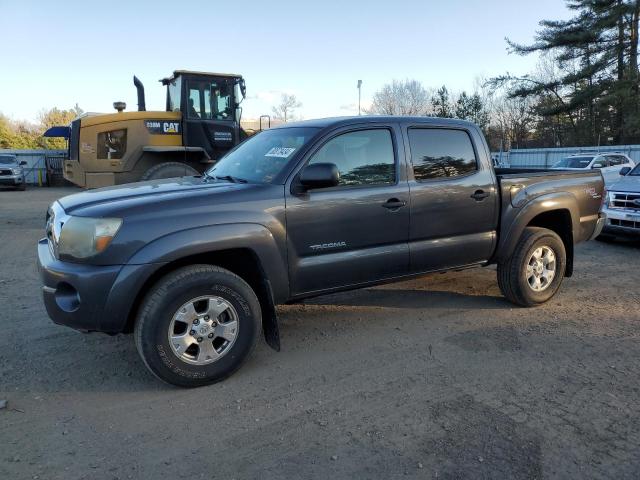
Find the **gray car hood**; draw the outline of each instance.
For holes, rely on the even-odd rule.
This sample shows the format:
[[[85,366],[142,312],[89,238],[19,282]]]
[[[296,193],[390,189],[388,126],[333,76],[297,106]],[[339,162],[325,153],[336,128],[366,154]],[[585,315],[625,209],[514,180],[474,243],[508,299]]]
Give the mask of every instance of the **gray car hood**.
[[[614,191],[640,193],[640,176],[633,176],[627,175],[609,186],[607,190]]]
[[[88,190],[62,198],[58,201],[64,209],[67,214],[76,214],[81,216],[92,215],[101,216],[108,215],[111,211],[151,204],[159,205],[187,195],[196,196],[200,193],[204,194],[213,193],[227,193],[248,188],[251,184],[238,184],[222,181],[207,181],[201,177],[181,177],[179,178],[162,179]]]

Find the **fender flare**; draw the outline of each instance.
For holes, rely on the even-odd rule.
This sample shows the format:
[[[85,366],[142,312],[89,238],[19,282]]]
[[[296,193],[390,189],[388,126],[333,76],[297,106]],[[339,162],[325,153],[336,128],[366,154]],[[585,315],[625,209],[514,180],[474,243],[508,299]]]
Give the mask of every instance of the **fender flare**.
[[[271,231],[262,225],[253,223],[236,223],[198,227],[169,234],[145,245],[129,259],[128,265],[157,265],[153,272],[148,273],[145,282],[163,266],[191,256],[218,252],[226,250],[248,249],[257,259],[261,282],[256,293],[260,300],[262,311],[262,323],[265,339],[268,345],[278,351],[280,350],[279,329],[275,305],[280,301],[286,300],[289,295],[287,260],[282,254],[283,250],[278,245]]]
[[[513,253],[519,241],[524,230],[531,222],[536,217],[540,214],[563,210],[568,211],[571,221],[571,244],[567,246],[567,264],[569,268],[572,263],[574,232],[579,231],[580,225],[580,215],[577,201],[574,195],[568,192],[555,192],[538,196],[530,200],[522,208],[510,208],[508,213],[502,220],[502,225],[509,225],[508,229],[502,232],[497,249],[497,261],[509,258]]]

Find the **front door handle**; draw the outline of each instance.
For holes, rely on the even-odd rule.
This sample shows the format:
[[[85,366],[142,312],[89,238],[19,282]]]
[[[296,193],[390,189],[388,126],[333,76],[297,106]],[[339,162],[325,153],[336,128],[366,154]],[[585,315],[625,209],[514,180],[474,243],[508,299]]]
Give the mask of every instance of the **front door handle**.
[[[396,210],[406,205],[406,202],[400,200],[396,198],[392,198],[388,200],[381,206],[390,210]]]
[[[475,199],[477,201],[481,201],[486,198],[491,194],[482,190],[476,190],[471,196],[471,198]]]

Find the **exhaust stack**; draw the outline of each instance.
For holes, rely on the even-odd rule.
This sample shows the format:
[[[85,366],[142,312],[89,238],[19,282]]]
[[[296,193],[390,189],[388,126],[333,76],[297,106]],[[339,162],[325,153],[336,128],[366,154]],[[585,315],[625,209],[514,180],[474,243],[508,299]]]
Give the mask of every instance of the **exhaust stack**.
[[[144,87],[141,81],[134,75],[133,80],[135,86],[137,90],[138,111],[146,111],[145,98]]]

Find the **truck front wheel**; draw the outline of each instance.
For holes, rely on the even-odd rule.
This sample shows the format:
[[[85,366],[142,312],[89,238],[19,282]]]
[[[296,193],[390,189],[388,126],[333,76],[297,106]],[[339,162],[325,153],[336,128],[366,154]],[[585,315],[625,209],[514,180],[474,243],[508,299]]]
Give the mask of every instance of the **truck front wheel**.
[[[526,227],[511,257],[502,262],[498,263],[497,273],[498,283],[501,291],[508,300],[518,305],[528,307],[539,305],[547,301],[553,297],[559,288],[564,277],[566,266],[566,253],[564,245],[560,237],[554,232],[547,229],[535,227]]]
[[[146,366],[158,378],[168,383],[183,387],[195,387],[214,383],[228,377],[243,364],[255,346],[261,327],[261,314],[259,301],[250,286],[238,276],[227,270],[210,265],[194,265],[179,269],[162,278],[147,294],[137,316],[134,331],[136,347]]]

